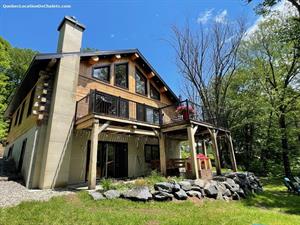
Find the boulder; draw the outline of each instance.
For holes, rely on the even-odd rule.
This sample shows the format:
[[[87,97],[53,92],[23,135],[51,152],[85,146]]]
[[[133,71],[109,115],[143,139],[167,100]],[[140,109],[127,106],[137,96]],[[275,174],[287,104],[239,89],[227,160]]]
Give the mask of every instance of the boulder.
[[[181,181],[177,183],[180,185],[181,189],[185,190],[183,191],[187,191],[191,190],[192,186],[190,182],[186,181]]]
[[[235,200],[240,200],[240,197],[238,193],[236,192],[234,192],[232,196],[232,199]]]
[[[216,186],[218,190],[218,194],[219,192],[221,196],[223,196],[227,189],[227,188],[224,184],[219,182],[218,184],[217,182],[217,186]]]
[[[231,197],[231,191],[229,189],[225,189],[227,190],[223,193],[223,198],[224,196]]]
[[[186,200],[188,196],[187,195],[185,191],[181,189],[180,190],[174,193],[174,197],[179,200]]]
[[[103,193],[103,195],[108,199],[113,199],[121,197],[120,196],[120,192],[116,190],[109,190]]]
[[[162,191],[170,193],[175,192],[180,190],[180,185],[175,182],[159,182],[154,185],[155,190]]]
[[[161,192],[159,191],[153,194],[153,198],[158,201],[164,201],[173,200],[171,199],[175,196],[174,195],[166,192]]]
[[[215,184],[213,183],[209,183],[205,185],[204,188],[205,194],[209,197],[216,198],[218,194],[218,190]]]
[[[205,181],[201,179],[196,179],[198,180],[195,180],[193,185],[195,186],[199,186],[200,188],[204,188],[205,184]]]
[[[202,192],[201,191],[202,189],[198,186],[193,185],[192,187],[191,185],[191,190],[196,191]]]
[[[99,192],[95,191],[89,191],[89,195],[94,199],[92,200],[96,200],[97,201],[98,200],[102,200],[106,198]]]
[[[192,190],[188,191],[185,193],[190,197],[198,197],[200,200],[202,196],[201,192]]]
[[[122,197],[125,198],[137,201],[146,201],[152,199],[152,194],[150,192],[148,187],[136,187],[127,191],[122,194]]]

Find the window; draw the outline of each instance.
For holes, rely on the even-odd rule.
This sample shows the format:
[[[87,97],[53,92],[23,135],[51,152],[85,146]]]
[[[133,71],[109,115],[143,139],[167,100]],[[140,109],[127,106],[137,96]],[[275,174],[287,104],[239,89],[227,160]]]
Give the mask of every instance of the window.
[[[120,99],[119,102],[119,116],[125,118],[129,118],[129,103],[128,101],[124,99]]]
[[[109,82],[110,80],[110,66],[103,66],[99,67],[93,68],[93,72],[92,75],[93,77],[102,81]]]
[[[145,162],[151,162],[153,160],[159,160],[160,156],[159,158],[159,146],[157,145],[145,145],[144,148],[145,158]]]
[[[115,65],[115,85],[120,86],[118,87],[128,88],[128,65],[127,63],[125,64],[119,64]]]
[[[19,119],[18,124],[19,126],[22,122],[23,116],[25,104],[26,104],[26,100],[25,100],[22,105],[21,108]]]
[[[137,102],[136,109],[137,113],[136,111],[137,119],[137,120],[141,121],[145,121],[145,106],[142,104],[138,104]]]
[[[143,94],[141,95],[146,95],[147,93],[147,80],[145,76],[136,68],[135,78],[136,86],[136,93]]]
[[[36,87],[34,87],[34,88],[31,92],[29,104],[28,106],[27,117],[31,115],[32,111],[32,109],[34,101]]]
[[[142,104],[137,104],[137,120],[146,122],[154,124],[159,124],[159,113],[158,109],[153,108]]]
[[[20,109],[18,109],[15,117],[14,126],[16,126],[18,122],[19,114]]]
[[[6,157],[6,159],[11,159],[12,158],[14,145],[13,145],[9,148],[8,153]]]
[[[160,94],[158,90],[152,85],[150,85],[150,97],[153,99],[160,100]]]
[[[150,107],[146,107],[146,122],[155,124],[159,124],[159,111],[156,109]]]

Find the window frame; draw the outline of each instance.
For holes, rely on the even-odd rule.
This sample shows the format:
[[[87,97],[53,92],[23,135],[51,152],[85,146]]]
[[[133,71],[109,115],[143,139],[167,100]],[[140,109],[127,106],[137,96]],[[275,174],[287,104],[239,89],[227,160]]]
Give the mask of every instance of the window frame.
[[[110,83],[111,77],[111,69],[109,64],[105,65],[102,65],[96,66],[92,68],[92,77],[95,79],[108,83]],[[94,76],[94,72],[96,69],[100,69],[103,68],[108,68],[108,80],[105,80],[98,77]]]
[[[145,162],[147,163],[151,163],[151,161],[156,160],[160,160],[160,152],[159,145],[151,144],[145,144],[144,147],[144,154]],[[146,149],[148,147],[150,147],[150,153],[151,157],[150,158],[152,159],[148,159],[147,156]],[[157,148],[158,152],[158,157],[156,158],[154,158],[154,147]]]
[[[147,96],[148,92],[147,88],[148,84],[147,85],[148,80],[140,70],[136,67],[135,68],[135,93],[143,95],[143,96]],[[138,76],[143,79],[145,83],[144,87],[145,89],[145,93],[141,93],[137,91],[137,81],[136,77]]]
[[[114,64],[114,85],[121,88],[126,89],[128,90],[129,88],[129,63],[127,62],[123,62],[125,63],[118,63]],[[117,84],[117,82],[115,81],[117,81],[116,77],[117,79],[116,68],[117,66],[121,66],[122,65],[126,65],[126,85],[127,83],[126,87],[125,87],[121,85]]]
[[[135,103],[137,104],[136,107],[136,118],[139,122],[140,121],[151,124],[159,124],[160,119],[159,118],[159,109],[143,104],[139,103]],[[147,109],[153,110],[152,111],[152,120],[149,122],[147,119]],[[141,115],[143,119],[141,120],[138,115],[139,115],[138,110],[138,106],[141,106],[143,109],[143,114]],[[156,122],[158,123],[155,123],[154,116],[154,112],[155,110],[158,114],[158,120]]]
[[[155,86],[150,83],[150,98],[153,99],[160,101],[161,100],[161,96],[159,90],[158,90],[154,87]],[[158,99],[154,97],[153,98],[152,91],[153,90],[158,93]]]

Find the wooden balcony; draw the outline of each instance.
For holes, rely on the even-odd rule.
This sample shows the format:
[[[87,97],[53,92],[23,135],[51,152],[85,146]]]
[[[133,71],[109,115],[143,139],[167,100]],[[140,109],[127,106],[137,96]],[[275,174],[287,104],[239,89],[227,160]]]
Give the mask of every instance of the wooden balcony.
[[[110,121],[118,125],[124,124],[133,125],[144,127],[155,128],[160,128],[159,113],[159,109],[127,99],[120,97],[115,96],[100,92],[96,90],[91,90],[90,94],[89,94],[77,102],[76,109],[76,125],[82,124],[85,121],[94,118],[105,121]]]

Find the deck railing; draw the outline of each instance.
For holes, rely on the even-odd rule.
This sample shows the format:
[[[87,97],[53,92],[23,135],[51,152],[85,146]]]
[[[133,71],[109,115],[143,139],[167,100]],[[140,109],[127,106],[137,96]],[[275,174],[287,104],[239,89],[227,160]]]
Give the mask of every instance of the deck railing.
[[[76,109],[76,120],[77,120],[87,115],[93,114],[119,118],[127,120],[137,121],[159,125],[159,109],[153,108],[153,107],[130,100],[108,94],[100,92],[95,90],[91,90],[90,94],[81,99],[77,102]]]
[[[170,105],[160,108],[155,108],[130,100],[115,96],[100,92],[96,90],[91,90],[90,94],[89,94],[77,102],[76,109],[76,120],[90,114],[102,115],[120,118],[128,120],[145,122],[146,123],[158,125],[164,125],[186,121],[191,121],[191,120],[209,123],[216,126],[222,127],[226,127],[222,116],[217,119],[208,114],[203,106],[195,103],[188,100],[182,101],[176,104]]]

